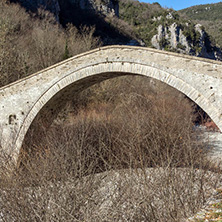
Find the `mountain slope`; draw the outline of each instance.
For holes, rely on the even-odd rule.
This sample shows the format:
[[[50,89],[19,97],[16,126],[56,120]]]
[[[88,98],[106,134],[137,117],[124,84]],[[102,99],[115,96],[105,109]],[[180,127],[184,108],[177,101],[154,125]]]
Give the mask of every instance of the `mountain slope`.
[[[19,4],[23,7],[30,13],[35,13],[39,17],[38,11],[41,9],[48,11],[53,14],[58,22],[64,27],[71,23],[79,29],[84,26],[91,26],[95,27],[95,35],[100,38],[105,45],[116,44],[127,44],[130,40],[134,38],[133,32],[131,31],[130,27],[127,27],[127,24],[123,24],[117,19],[119,12],[119,8],[118,1],[114,0],[50,0],[8,0],[9,2],[13,2]],[[121,26],[124,26],[124,28],[120,29]]]
[[[95,26],[95,35],[100,37],[104,45],[119,44],[127,44],[148,46],[163,50],[165,50],[218,60],[222,60],[222,55],[221,51],[212,40],[209,34],[205,31],[204,27],[185,18],[172,9],[167,9],[163,8],[157,3],[150,4],[132,0],[58,0],[9,0],[11,1],[19,3],[28,10],[38,12],[38,8],[41,7],[52,12],[60,23],[65,27],[69,22],[78,28],[80,28],[85,25],[90,26]]]
[[[222,2],[219,3],[211,4],[198,5],[187,8],[179,11],[180,13],[185,15],[189,18],[193,19],[194,20],[201,20],[214,21],[218,19],[222,20]]]
[[[120,18],[129,23],[133,27],[134,31],[138,38],[145,42],[146,46],[154,47],[159,49],[172,51],[208,58],[221,60],[222,58],[221,51],[214,43],[208,34],[205,30],[203,26],[197,24],[197,23],[184,18],[174,10],[162,8],[158,3],[151,4],[145,3],[140,3],[139,1],[127,0],[120,0],[119,5],[119,14]]]
[[[186,19],[189,19],[197,23],[199,23],[203,25],[206,29],[208,33],[212,36],[217,44],[221,47],[222,47],[222,37],[221,39],[222,33],[222,2],[219,3],[213,4],[211,4],[199,5],[191,7],[178,11],[179,14]]]

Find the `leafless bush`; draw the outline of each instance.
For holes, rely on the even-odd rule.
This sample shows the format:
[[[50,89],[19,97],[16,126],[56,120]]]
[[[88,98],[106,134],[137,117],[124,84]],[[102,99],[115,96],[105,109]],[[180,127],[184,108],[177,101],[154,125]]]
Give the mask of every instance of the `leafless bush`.
[[[198,210],[210,195],[213,190],[221,180],[220,174],[210,172],[206,169],[197,169],[193,166],[180,168],[172,166],[148,168],[146,167],[134,167],[140,165],[140,157],[145,155],[140,151],[130,153],[128,159],[122,155],[124,151],[120,150],[115,150],[116,153],[109,152],[108,145],[104,125],[94,116],[94,122],[86,119],[76,119],[75,126],[68,126],[61,129],[58,128],[47,137],[47,148],[43,147],[39,144],[34,156],[26,157],[22,167],[18,170],[17,174],[13,180],[7,180],[2,177],[1,186],[1,207],[2,221],[107,221],[179,221],[183,218],[189,216]],[[124,170],[116,170],[116,164],[119,169],[120,164],[131,166],[133,161],[133,168],[129,167]],[[105,172],[96,175],[98,169]],[[63,137],[59,137],[62,130]],[[155,161],[159,164],[159,158]],[[131,146],[131,151],[135,148]],[[136,156],[138,162],[135,163]],[[152,157],[154,162],[155,156]]]

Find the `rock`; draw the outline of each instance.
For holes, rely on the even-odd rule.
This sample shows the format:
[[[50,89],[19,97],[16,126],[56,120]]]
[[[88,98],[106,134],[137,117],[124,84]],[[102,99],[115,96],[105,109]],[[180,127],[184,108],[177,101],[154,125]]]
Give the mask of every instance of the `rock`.
[[[162,18],[162,16],[158,16],[160,17],[153,17],[152,21],[160,21]]]
[[[105,0],[101,1],[95,0],[68,0],[72,5],[76,5],[80,7],[80,9],[85,10],[92,10],[98,13],[100,13],[106,16],[119,16],[119,6],[117,1],[113,0]]]
[[[206,33],[203,29],[203,26],[200,24],[196,24],[195,26],[195,30],[200,33],[199,44],[201,48],[201,50],[197,55],[197,56],[207,58],[218,60],[222,60],[222,53],[220,49],[218,47],[214,46],[211,45],[210,42],[209,38]]]
[[[177,45],[180,41],[180,37],[182,34],[180,28],[176,25],[178,24],[174,23],[169,27],[170,35],[170,44],[172,48],[177,48]]]
[[[163,39],[167,39],[168,41],[169,37],[167,27],[163,27],[163,25],[159,25],[157,29],[158,30],[158,34],[153,36],[153,38],[151,40],[152,45],[156,48],[159,49],[163,49],[161,42]]]
[[[164,25],[160,24],[157,28],[157,34],[152,37],[151,42],[152,46],[158,49],[167,50],[165,49],[171,50],[175,50],[179,52],[196,56],[201,57],[217,60],[222,60],[222,53],[219,47],[213,46],[211,42],[209,37],[200,24],[196,24],[193,30],[194,33],[192,33],[195,37],[196,39],[192,38],[189,36],[185,35],[182,26],[177,24],[175,21],[174,23],[169,26]],[[184,25],[188,28],[192,25],[187,23]]]

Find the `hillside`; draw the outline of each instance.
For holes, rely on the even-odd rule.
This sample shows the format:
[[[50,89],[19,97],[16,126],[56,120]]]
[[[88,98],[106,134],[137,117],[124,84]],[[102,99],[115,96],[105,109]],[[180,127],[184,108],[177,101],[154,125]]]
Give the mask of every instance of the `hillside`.
[[[179,11],[180,13],[185,15],[185,13],[187,17],[192,19],[195,20],[200,20],[213,21],[218,20],[216,19],[222,20],[222,12],[221,14],[222,8],[222,2],[219,3],[211,4],[198,5],[187,8]]]
[[[95,31],[94,35],[100,38],[104,45],[119,44],[127,44],[131,39],[135,37],[131,29],[127,24],[123,22],[118,19],[119,12],[119,8],[118,1],[114,0],[102,0],[104,1],[97,0],[93,1],[87,0],[75,0],[77,1],[69,0],[8,0],[11,2],[16,3],[20,5],[25,8],[28,13],[33,13],[38,15],[39,8],[49,12],[53,14],[57,22],[61,24],[65,28],[68,24],[72,24],[79,29],[84,26],[90,27],[94,27]],[[123,26],[125,28],[119,28]]]
[[[146,46],[153,47],[164,50],[172,51],[208,58],[221,60],[221,50],[212,42],[211,38],[202,26],[193,21],[186,19],[174,10],[162,8],[158,3],[149,4],[147,3],[140,3],[139,1],[125,0],[120,0],[119,5],[119,15],[121,19],[129,23],[134,29],[134,31],[138,38],[142,39],[145,43]]]
[[[222,60],[222,55],[221,51],[212,40],[209,35],[205,30],[203,26],[197,25],[197,23],[183,18],[175,11],[171,9],[162,8],[158,3],[149,4],[131,0],[102,0],[104,1],[96,0],[92,1],[88,0],[66,0],[55,0],[51,1],[47,0],[42,1],[38,0],[10,0],[19,3],[29,11],[37,13],[40,7],[53,13],[57,21],[61,23],[65,27],[70,23],[79,28],[84,25],[96,27],[94,35],[100,38],[103,45],[122,44],[138,45],[152,47],[163,50],[165,50],[218,60]]]
[[[0,86],[6,85],[12,82],[52,65],[77,54],[97,47],[101,44],[99,39],[94,37],[93,34],[96,28],[84,26],[78,29],[74,26],[70,24],[65,28],[61,27],[61,25],[57,24],[54,17],[48,12],[43,10],[39,10],[37,15],[27,13],[21,6],[14,4],[7,4],[3,2],[0,2],[0,75]]]
[[[222,44],[222,37],[221,39],[222,33],[222,2],[214,4],[211,4],[199,5],[187,8],[179,11],[178,13],[183,17],[186,19],[190,19],[194,22],[202,24],[206,29],[209,34],[213,37],[217,45],[218,44],[221,48]]]

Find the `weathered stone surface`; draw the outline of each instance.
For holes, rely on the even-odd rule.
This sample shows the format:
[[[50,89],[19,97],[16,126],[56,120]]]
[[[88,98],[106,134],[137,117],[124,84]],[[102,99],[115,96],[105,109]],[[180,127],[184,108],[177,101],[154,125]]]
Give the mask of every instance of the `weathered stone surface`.
[[[33,121],[39,113],[49,113],[49,118],[60,108],[63,102],[76,92],[95,83],[118,76],[125,75],[139,75],[151,77],[159,80],[177,89],[189,97],[205,111],[217,125],[221,131],[222,129],[222,63],[217,61],[209,60],[146,48],[129,46],[110,46],[96,49],[74,57],[6,86],[0,89],[0,107],[1,142],[2,148],[6,151],[13,154],[16,159],[20,149],[24,138],[29,128]]]

